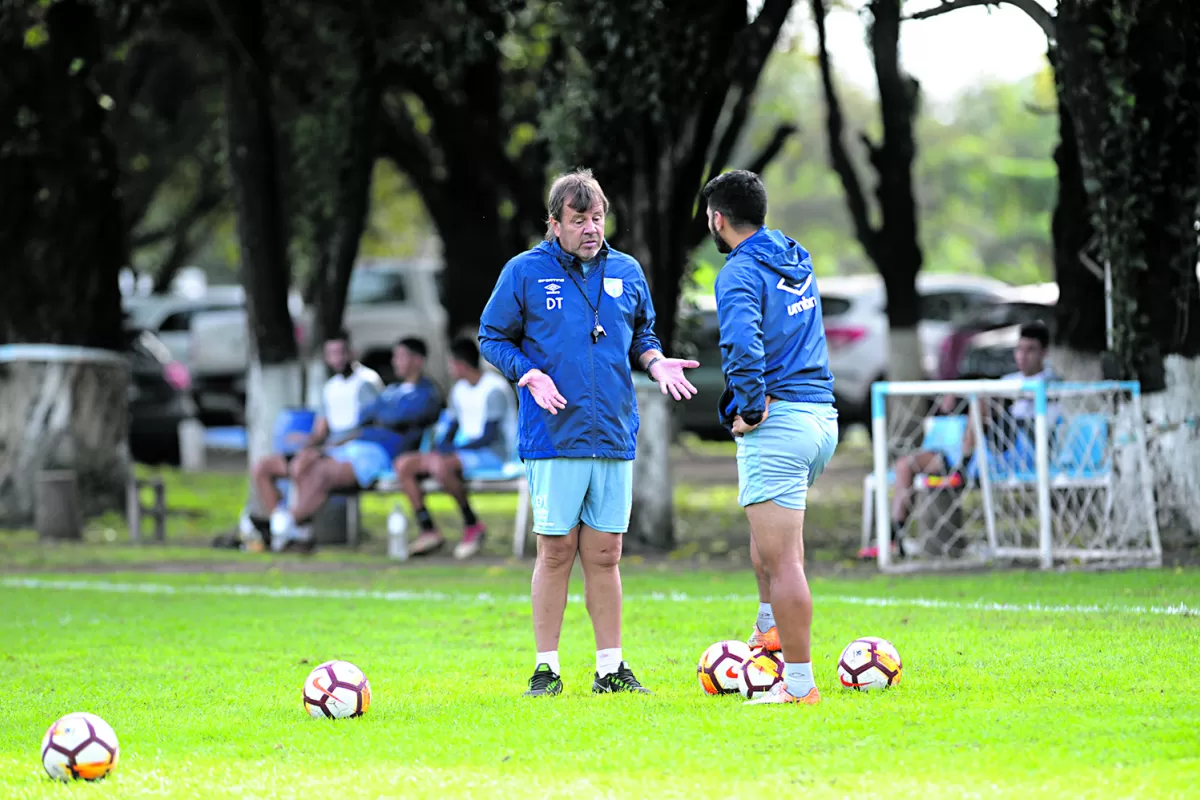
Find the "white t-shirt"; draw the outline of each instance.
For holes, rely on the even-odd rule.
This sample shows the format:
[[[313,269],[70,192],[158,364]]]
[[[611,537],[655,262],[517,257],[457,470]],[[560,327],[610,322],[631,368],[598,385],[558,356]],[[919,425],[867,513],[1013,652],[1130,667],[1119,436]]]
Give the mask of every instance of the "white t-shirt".
[[[484,370],[478,383],[474,385],[465,380],[459,380],[452,388],[449,400],[450,411],[459,424],[455,439],[456,444],[473,441],[482,436],[488,422],[498,422],[501,430],[501,440],[487,446],[505,461],[511,460],[515,453],[517,421],[517,408],[513,390],[509,383],[497,373]]]
[[[1013,401],[1009,409],[1009,414],[1016,419],[1034,419],[1036,415],[1036,408],[1034,398],[1029,396],[1022,396]],[[1013,380],[1020,379],[1031,380],[1054,381],[1058,380],[1058,376],[1054,373],[1053,369],[1047,366],[1040,372],[1032,376],[1025,376],[1020,370],[1003,376],[1002,380]],[[1048,403],[1047,412],[1048,419],[1054,420],[1061,411],[1058,403]]]
[[[331,434],[340,433],[352,429],[358,425],[361,410],[378,396],[384,388],[382,380],[376,372],[356,362],[349,376],[338,374],[331,377],[323,386],[320,414],[325,419]]]

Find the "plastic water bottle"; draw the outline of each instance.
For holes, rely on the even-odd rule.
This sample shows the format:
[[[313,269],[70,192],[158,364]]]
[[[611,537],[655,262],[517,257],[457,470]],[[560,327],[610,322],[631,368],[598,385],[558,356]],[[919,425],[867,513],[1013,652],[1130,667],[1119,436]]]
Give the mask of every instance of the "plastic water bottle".
[[[407,517],[399,506],[395,504],[387,519],[388,541],[388,557],[403,561],[408,559],[407,526]]]

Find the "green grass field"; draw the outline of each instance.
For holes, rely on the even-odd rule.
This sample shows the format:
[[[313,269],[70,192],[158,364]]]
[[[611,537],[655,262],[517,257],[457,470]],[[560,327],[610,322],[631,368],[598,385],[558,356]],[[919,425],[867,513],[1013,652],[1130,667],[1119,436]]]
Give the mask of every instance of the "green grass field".
[[[591,695],[594,647],[582,601],[572,598],[560,649],[567,692],[559,698],[521,698],[533,662],[527,565],[370,568],[347,557],[304,575],[272,568],[269,557],[251,572],[216,571],[149,574],[135,564],[101,575],[56,570],[0,573],[0,658],[5,678],[0,707],[0,797],[555,797],[1148,797],[1191,797],[1200,779],[1200,571],[1186,570],[1053,574],[1015,572],[949,577],[815,578],[814,666],[825,700],[819,707],[743,707],[736,697],[706,697],[696,681],[695,660],[711,641],[747,636],[756,608],[752,575],[746,570],[691,570],[671,562],[626,567],[625,655],[654,696]],[[111,722],[120,738],[122,761],[113,777],[97,785],[61,787],[46,779],[39,761],[39,738],[56,717],[74,710],[90,710]],[[314,665],[334,657],[358,663],[371,680],[375,701],[366,717],[344,721],[310,720],[300,706],[301,683]],[[877,694],[854,693],[836,686],[835,663],[842,646],[861,634],[883,636],[896,644],[906,664],[901,685]]]

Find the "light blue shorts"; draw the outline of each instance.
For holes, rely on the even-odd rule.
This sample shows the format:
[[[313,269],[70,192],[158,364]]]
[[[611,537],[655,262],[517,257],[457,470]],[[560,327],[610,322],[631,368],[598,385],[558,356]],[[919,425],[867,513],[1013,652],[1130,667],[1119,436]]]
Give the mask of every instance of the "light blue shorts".
[[[337,462],[351,465],[360,488],[367,488],[374,484],[383,474],[391,472],[393,468],[391,457],[383,446],[375,442],[352,440],[327,450],[327,456]]]
[[[824,470],[835,452],[838,436],[837,412],[832,405],[822,404],[772,401],[767,418],[759,427],[747,434],[736,438],[739,485],[738,503],[743,507],[769,501],[788,509],[805,510],[808,489]]]
[[[581,522],[594,530],[621,535],[628,530],[632,505],[633,461],[627,460],[579,458],[528,459],[525,464],[533,508],[534,532],[543,535],[567,535]]]
[[[493,451],[486,449],[475,449],[471,450],[455,450],[454,455],[459,459],[464,477],[470,479],[474,474],[499,472],[505,465],[503,460]]]

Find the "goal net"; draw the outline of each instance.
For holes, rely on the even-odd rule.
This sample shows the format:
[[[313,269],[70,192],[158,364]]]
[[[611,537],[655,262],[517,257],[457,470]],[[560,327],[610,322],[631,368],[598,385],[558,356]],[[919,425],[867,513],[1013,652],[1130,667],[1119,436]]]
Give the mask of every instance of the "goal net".
[[[1138,382],[1053,382],[1017,380],[878,382],[872,388],[873,471],[864,481],[863,544],[878,547],[877,563],[882,571],[976,567],[985,565],[1035,563],[1046,569],[1058,563],[1101,563],[1111,565],[1161,565],[1161,554]]]

